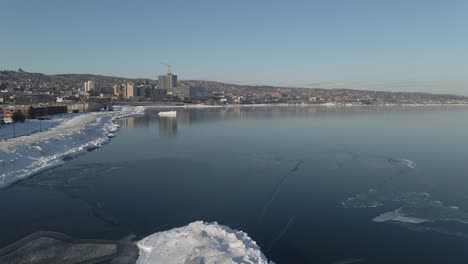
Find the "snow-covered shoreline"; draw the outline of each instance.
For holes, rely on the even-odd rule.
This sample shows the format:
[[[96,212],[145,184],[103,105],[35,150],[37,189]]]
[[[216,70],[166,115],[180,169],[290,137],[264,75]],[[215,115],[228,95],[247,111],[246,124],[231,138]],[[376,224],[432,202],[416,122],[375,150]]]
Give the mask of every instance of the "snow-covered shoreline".
[[[147,108],[176,109],[193,109],[216,108],[220,109],[227,108],[251,108],[274,107],[313,107],[336,108],[361,108],[369,108],[373,107],[378,108],[389,108],[402,107],[406,108],[427,107],[459,107],[468,106],[468,104],[457,103],[441,104],[443,103],[421,104],[403,104],[390,103],[371,105],[352,103],[334,103],[330,102],[328,103],[318,103],[314,104],[304,103],[275,103],[247,104],[236,104],[216,105],[194,104],[175,105],[167,104],[149,104],[144,106]]]
[[[100,147],[109,141],[108,134],[116,131],[117,127],[113,122],[115,119],[142,114],[144,111],[144,107],[119,107],[116,111],[102,112],[95,112],[79,115],[64,121],[55,127],[45,131],[2,141],[0,145],[0,188],[7,187],[15,182],[38,173],[49,168],[63,164],[64,160],[68,159],[72,157]]]

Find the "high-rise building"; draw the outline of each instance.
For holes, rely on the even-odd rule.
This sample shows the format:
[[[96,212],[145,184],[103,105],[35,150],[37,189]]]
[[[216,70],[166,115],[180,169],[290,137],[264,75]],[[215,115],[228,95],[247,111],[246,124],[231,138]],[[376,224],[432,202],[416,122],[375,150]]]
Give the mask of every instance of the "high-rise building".
[[[93,81],[88,81],[84,83],[84,90],[85,92],[89,92],[95,89],[95,85]]]
[[[119,97],[123,97],[124,96],[124,92],[125,86],[121,84],[115,84],[113,87],[114,95]]]
[[[136,96],[136,84],[131,82],[125,85],[125,92],[124,97],[128,99],[129,98]]]
[[[141,97],[151,97],[153,92],[153,88],[152,85],[146,84],[141,84],[137,86],[136,91],[136,96]]]
[[[164,89],[166,90],[168,95],[172,95],[174,90],[177,86],[177,75],[174,75],[170,72],[169,72],[165,75],[160,75],[158,79],[159,83],[158,84],[158,89]]]

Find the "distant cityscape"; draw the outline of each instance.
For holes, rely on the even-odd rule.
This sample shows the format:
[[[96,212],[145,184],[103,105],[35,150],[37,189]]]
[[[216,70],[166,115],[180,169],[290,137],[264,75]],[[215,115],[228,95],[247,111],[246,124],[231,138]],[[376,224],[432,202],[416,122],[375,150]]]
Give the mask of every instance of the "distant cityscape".
[[[0,105],[5,119],[9,119],[16,109],[20,109],[27,118],[31,118],[29,108],[35,108],[37,113],[45,114],[49,112],[54,113],[58,111],[91,111],[101,108],[108,108],[115,104],[149,104],[153,103],[174,104],[188,104],[192,103],[210,105],[245,104],[276,104],[280,103],[297,104],[343,104],[366,105],[405,104],[468,104],[468,97],[455,95],[405,92],[392,92],[343,89],[299,88],[289,87],[239,85],[210,81],[189,80],[179,81],[177,75],[172,73],[172,66],[167,64],[167,73],[158,76],[157,80],[149,79],[135,79],[85,74],[69,74],[47,75],[39,73],[30,73],[22,70],[14,71],[8,70],[0,71]],[[52,108],[60,105],[63,108]]]

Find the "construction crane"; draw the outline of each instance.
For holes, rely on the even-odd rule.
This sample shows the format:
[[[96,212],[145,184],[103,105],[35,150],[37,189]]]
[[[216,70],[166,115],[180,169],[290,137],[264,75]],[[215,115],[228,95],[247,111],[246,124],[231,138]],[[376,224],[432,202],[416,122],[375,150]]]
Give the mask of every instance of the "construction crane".
[[[173,74],[171,73],[172,65],[164,63],[160,63],[162,64],[166,66],[167,66],[167,72],[168,76],[170,74]]]

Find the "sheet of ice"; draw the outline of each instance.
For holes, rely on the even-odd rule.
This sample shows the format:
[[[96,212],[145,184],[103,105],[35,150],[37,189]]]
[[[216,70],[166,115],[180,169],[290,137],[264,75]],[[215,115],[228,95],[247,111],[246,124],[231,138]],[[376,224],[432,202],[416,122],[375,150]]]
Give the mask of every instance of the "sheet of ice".
[[[424,220],[426,221],[415,221],[412,223],[433,222],[457,222],[463,224],[468,224],[468,212],[462,209],[458,206],[446,206],[443,202],[431,199],[430,195],[426,193],[407,193],[396,197],[395,201],[404,203],[405,205],[393,212],[389,212],[382,214],[373,220],[385,220],[375,222],[384,222],[390,220],[405,222],[406,218]],[[395,216],[395,219],[390,219],[391,214]],[[398,216],[405,217],[400,220]]]
[[[408,223],[417,224],[430,221],[425,219],[413,217],[408,216],[401,212],[401,208],[400,208],[396,210],[391,212],[387,212],[382,214],[378,216],[373,219],[374,223],[375,222],[398,221]]]
[[[413,169],[416,168],[416,163],[408,159],[398,158],[389,158],[388,161],[391,164],[398,167],[405,167]]]
[[[332,263],[334,264],[346,264],[359,263],[364,261],[363,259],[357,258],[351,258],[349,259],[340,260],[338,261]]]
[[[415,169],[416,167],[416,163],[408,159],[400,158],[393,158],[373,156],[366,157],[361,155],[358,159],[358,164],[369,168],[376,169]]]
[[[90,239],[81,239],[70,237],[62,233],[44,231],[40,231],[29,235],[3,248],[0,248],[0,263],[30,264],[33,263],[61,264],[96,263],[116,263],[123,264],[136,263],[138,249],[132,241],[133,237],[127,237],[119,241]]]
[[[140,255],[136,264],[144,264],[163,263],[167,264],[190,263],[203,263],[207,264],[214,263],[252,263],[265,264],[270,263],[260,250],[259,246],[244,232],[231,229],[226,226],[219,225],[216,223],[206,223],[201,221],[197,221],[186,226],[152,234],[137,243],[140,250]]]
[[[416,170],[416,163],[411,160],[403,158],[363,154],[350,151],[335,151],[337,152],[327,153],[324,154],[327,159],[334,162],[333,166],[331,166],[331,169],[354,168],[384,169],[396,169],[402,171],[410,172]]]
[[[64,160],[74,156],[100,147],[109,141],[107,134],[111,131],[115,131],[117,126],[112,123],[117,118],[122,118],[128,116],[140,114],[144,112],[144,107],[118,107],[116,111],[106,112],[95,112],[78,115],[70,119],[64,121],[57,126],[46,131],[25,136],[9,139],[0,143],[0,188],[5,187],[17,181],[42,171],[48,168],[62,164]]]
[[[442,201],[434,200],[427,192],[418,192],[396,193],[380,191],[372,189],[366,193],[358,194],[343,201],[342,204],[344,208],[362,208],[379,207],[385,204],[397,204],[398,208],[392,211],[383,212],[372,219],[376,223],[390,223],[399,224],[405,228],[416,231],[431,231],[440,233],[468,238],[468,211],[456,205],[445,205]]]

